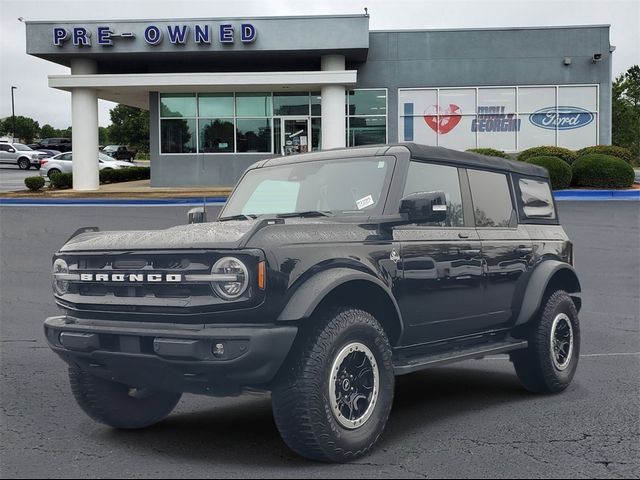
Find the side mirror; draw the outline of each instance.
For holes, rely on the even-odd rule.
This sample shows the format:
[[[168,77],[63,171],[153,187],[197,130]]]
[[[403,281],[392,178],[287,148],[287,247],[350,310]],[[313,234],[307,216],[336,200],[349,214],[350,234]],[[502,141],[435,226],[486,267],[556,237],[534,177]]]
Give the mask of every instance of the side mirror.
[[[202,223],[206,223],[206,211],[204,207],[196,207],[189,210],[188,215],[188,224]]]
[[[15,153],[16,151],[15,149],[11,148],[9,148],[8,151],[10,153]]]
[[[447,211],[446,194],[441,191],[435,191],[433,192],[419,192],[408,195],[401,200],[400,213],[406,213],[411,223],[420,223],[441,222],[446,219]]]

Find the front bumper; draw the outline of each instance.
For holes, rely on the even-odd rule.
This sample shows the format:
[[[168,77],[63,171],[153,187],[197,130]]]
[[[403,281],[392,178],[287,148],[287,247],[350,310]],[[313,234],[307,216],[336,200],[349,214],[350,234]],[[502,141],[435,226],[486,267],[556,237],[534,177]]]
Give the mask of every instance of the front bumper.
[[[256,325],[185,325],[81,320],[66,316],[49,317],[44,323],[45,335],[50,346],[65,362],[79,367],[99,377],[140,388],[221,396],[238,395],[246,388],[268,388],[291,349],[298,330],[296,326]],[[224,346],[224,353],[213,354],[219,344]]]

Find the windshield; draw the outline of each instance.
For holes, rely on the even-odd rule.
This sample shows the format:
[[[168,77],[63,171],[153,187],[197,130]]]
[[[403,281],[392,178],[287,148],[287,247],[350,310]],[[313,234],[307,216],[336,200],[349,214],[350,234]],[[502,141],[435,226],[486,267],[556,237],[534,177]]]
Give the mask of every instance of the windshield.
[[[31,151],[33,150],[29,147],[23,144],[19,143],[14,143],[13,145],[16,150],[19,151]]]
[[[313,161],[255,169],[248,172],[242,179],[221,214],[220,218],[269,214],[286,214],[316,212],[322,212],[360,214],[381,214],[395,162],[393,157],[363,158]]]
[[[114,160],[113,158],[105,154],[101,153],[99,153],[98,156],[99,160],[103,162],[105,161],[109,162],[113,162]]]
[[[119,148],[118,147],[117,145],[106,145],[108,146],[104,147],[103,151],[115,151]]]

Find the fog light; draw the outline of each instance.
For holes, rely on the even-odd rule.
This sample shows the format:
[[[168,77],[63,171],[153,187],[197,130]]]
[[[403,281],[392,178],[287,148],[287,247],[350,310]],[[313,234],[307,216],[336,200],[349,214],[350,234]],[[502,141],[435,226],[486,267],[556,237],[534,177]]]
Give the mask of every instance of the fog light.
[[[222,343],[218,343],[213,346],[213,347],[212,351],[214,356],[219,357],[220,357],[224,356],[225,352],[225,345]]]

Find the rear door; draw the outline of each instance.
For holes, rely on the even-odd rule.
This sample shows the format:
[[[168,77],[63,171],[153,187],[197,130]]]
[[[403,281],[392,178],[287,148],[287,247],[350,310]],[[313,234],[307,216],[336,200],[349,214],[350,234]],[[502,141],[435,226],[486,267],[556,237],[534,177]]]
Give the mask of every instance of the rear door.
[[[513,187],[510,174],[469,169],[467,171],[473,204],[475,221],[482,247],[483,268],[485,277],[483,301],[487,314],[487,328],[505,328],[512,314],[512,305],[518,280],[533,265],[533,245],[525,226],[519,224],[514,202]]]
[[[16,159],[15,154],[10,152],[10,150],[15,150],[10,144],[6,143],[0,143],[0,163],[15,163]]]
[[[408,345],[417,345],[463,335],[478,328],[477,319],[482,315],[477,308],[482,300],[482,268],[481,245],[474,225],[465,219],[463,204],[464,191],[461,187],[460,176],[463,170],[453,166],[439,165],[411,160],[403,196],[417,192],[444,191],[447,197],[447,217],[444,222],[427,224],[414,224],[394,228],[394,239],[401,243],[401,260],[397,263],[402,273],[396,291],[406,330],[405,338]]]

